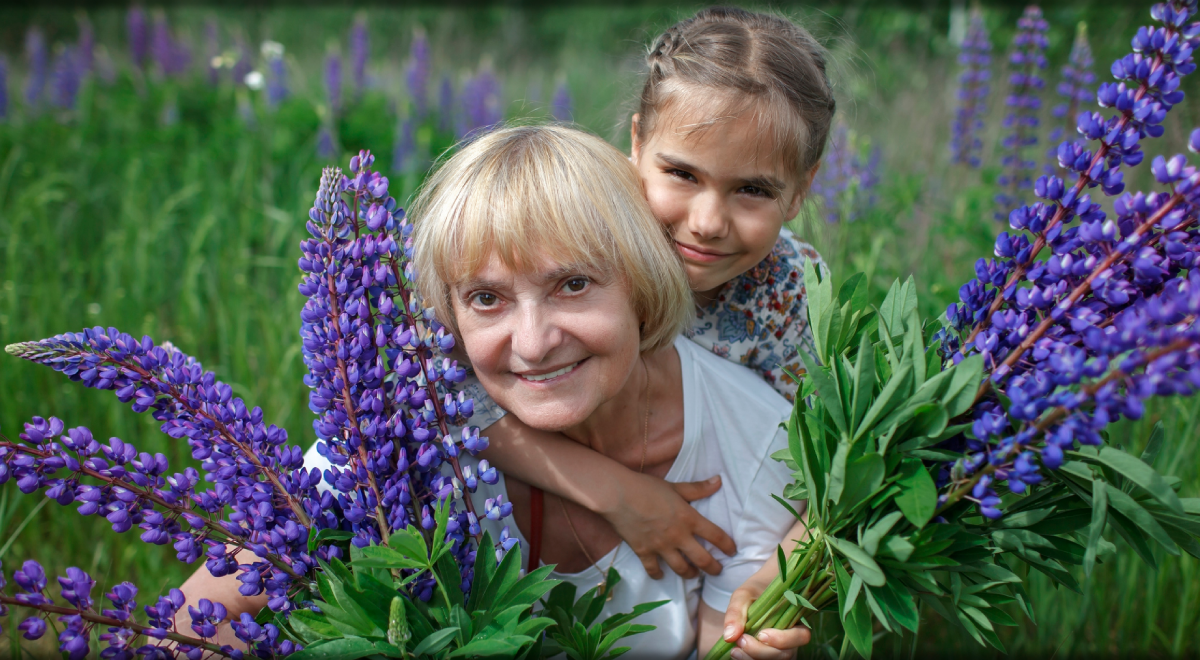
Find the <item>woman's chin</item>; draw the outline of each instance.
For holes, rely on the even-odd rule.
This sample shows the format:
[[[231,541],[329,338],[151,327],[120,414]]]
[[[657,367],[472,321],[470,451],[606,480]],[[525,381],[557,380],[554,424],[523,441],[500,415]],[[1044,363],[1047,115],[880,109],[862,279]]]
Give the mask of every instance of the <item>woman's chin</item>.
[[[549,402],[532,406],[526,406],[516,405],[509,409],[511,413],[515,414],[525,425],[538,430],[550,432],[560,432],[575,426],[585,421],[594,408],[575,401]]]

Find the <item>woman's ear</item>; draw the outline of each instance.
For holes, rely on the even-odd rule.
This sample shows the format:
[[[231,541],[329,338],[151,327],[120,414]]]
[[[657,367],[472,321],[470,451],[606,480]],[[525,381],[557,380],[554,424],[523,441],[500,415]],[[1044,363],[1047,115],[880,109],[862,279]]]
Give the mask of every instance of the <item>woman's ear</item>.
[[[821,160],[802,177],[801,183],[790,202],[786,216],[788,220],[796,217],[803,202],[806,198],[811,187],[813,181],[821,166]]]
[[[639,135],[640,121],[641,119],[640,114],[635,113],[632,117],[631,126],[631,161],[636,165],[638,164],[642,145]]]

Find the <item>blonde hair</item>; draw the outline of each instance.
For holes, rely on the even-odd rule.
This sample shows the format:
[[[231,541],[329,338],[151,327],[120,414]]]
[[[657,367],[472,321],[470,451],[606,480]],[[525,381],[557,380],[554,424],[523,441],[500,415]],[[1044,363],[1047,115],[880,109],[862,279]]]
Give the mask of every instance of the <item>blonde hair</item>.
[[[488,133],[465,145],[426,180],[409,211],[414,223],[413,246],[418,288],[425,301],[449,328],[458,331],[451,301],[453,287],[471,277],[494,254],[508,267],[520,272],[537,266],[545,258],[596,270],[627,285],[635,312],[642,323],[640,350],[651,351],[669,345],[694,315],[694,302],[681,261],[646,203],[637,171],[622,153],[596,136],[560,125],[507,127]]]
[[[645,144],[656,129],[658,121],[664,113],[680,113],[706,99],[719,102],[714,120],[684,127],[689,132],[708,128],[720,120],[749,111],[754,112],[762,125],[773,128],[780,158],[800,181],[820,161],[837,105],[826,72],[826,53],[810,32],[783,17],[731,7],[715,7],[699,11],[695,16],[676,23],[656,39],[647,56],[648,71],[638,103],[638,138]]]

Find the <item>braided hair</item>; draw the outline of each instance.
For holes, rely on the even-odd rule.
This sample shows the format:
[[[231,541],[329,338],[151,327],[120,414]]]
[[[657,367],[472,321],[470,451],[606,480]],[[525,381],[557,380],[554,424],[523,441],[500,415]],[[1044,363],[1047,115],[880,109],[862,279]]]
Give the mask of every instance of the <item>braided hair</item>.
[[[826,70],[826,52],[807,30],[780,16],[727,7],[708,8],[668,28],[652,43],[646,59],[648,71],[639,101],[638,139],[645,144],[665,109],[677,103],[681,96],[715,92],[725,100],[725,114],[735,114],[753,107],[774,127],[786,162],[792,163],[797,177],[811,170],[821,159],[836,107]]]

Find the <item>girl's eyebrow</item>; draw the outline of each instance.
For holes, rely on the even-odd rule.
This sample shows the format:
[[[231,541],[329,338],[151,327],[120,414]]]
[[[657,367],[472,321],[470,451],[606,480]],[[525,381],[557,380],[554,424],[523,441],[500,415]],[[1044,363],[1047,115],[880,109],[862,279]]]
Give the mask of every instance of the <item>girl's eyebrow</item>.
[[[760,176],[756,176],[739,180],[738,184],[762,188],[776,194],[782,193],[786,188],[786,183],[772,177]],[[654,156],[673,168],[683,170],[702,176],[707,175],[704,171],[675,157],[659,152]]]

